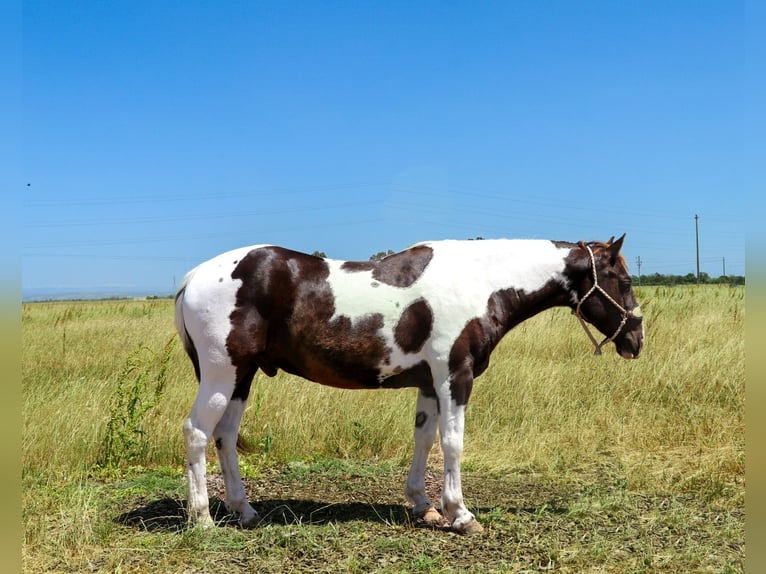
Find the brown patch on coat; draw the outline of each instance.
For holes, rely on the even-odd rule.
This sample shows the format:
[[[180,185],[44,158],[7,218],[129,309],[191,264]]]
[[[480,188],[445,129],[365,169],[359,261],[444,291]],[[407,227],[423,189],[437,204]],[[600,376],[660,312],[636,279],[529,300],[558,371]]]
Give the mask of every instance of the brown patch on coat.
[[[425,270],[434,255],[431,247],[424,245],[419,245],[398,253],[390,255],[379,261],[353,262],[346,262],[342,264],[341,269],[350,272],[372,271],[373,278],[387,285],[402,288],[409,287],[416,282]]]
[[[341,269],[348,272],[358,272],[369,271],[375,269],[377,265],[375,261],[346,261],[341,265]]]
[[[235,307],[230,316],[231,330],[227,338],[227,350],[238,374],[234,394],[235,398],[246,398],[253,377],[258,368],[273,377],[279,369],[325,385],[349,389],[417,387],[427,390],[434,388],[430,368],[424,362],[382,380],[378,366],[389,362],[391,351],[381,333],[384,324],[382,314],[373,312],[353,320],[346,316],[335,316],[334,298],[328,281],[329,267],[323,259],[278,247],[264,247],[253,250],[241,260],[232,273],[232,278],[243,281],[236,295]]]
[[[400,388],[418,388],[427,396],[435,395],[432,372],[427,361],[423,360],[409,368],[401,371],[382,380],[380,387],[385,388],[393,389]]]
[[[433,313],[429,304],[425,299],[419,298],[405,309],[402,314],[394,329],[394,340],[399,347],[406,353],[416,353],[420,351],[425,343],[431,335],[433,324]]]
[[[497,344],[508,331],[526,319],[552,306],[567,304],[569,293],[557,282],[552,280],[541,289],[527,294],[523,290],[505,289],[494,292],[488,299],[485,314],[469,320],[451,347],[448,364],[451,380],[450,386],[452,399],[459,405],[466,405],[472,391],[473,379],[481,374],[488,368],[491,353]]]

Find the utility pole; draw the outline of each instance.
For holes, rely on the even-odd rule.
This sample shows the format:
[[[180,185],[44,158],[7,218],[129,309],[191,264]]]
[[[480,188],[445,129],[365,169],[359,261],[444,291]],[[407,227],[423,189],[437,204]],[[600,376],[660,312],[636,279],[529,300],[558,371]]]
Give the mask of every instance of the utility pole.
[[[694,218],[695,218],[696,243],[696,266],[697,274],[696,272],[697,280],[697,284],[701,283],[700,282],[700,270],[699,247],[699,215],[695,214]]]
[[[723,277],[726,277],[725,258],[726,257],[722,257],[723,269]]]
[[[641,258],[642,257],[638,256],[636,261],[637,261],[638,272],[639,286],[640,288],[641,284],[641,267],[642,263]]]

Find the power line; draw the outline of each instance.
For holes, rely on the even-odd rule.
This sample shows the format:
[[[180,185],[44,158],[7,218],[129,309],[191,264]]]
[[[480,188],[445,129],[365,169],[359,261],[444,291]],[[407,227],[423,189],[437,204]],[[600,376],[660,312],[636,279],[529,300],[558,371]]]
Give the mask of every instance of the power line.
[[[244,211],[233,213],[203,214],[167,217],[141,217],[117,219],[104,219],[69,222],[62,221],[43,223],[31,223],[26,227],[36,228],[85,227],[92,226],[110,226],[124,224],[150,223],[180,222],[217,219],[230,219],[246,217],[261,217],[275,215],[284,215],[305,212],[324,211],[336,209],[345,209],[374,204],[374,201],[366,201],[329,205],[316,205],[255,211]]]

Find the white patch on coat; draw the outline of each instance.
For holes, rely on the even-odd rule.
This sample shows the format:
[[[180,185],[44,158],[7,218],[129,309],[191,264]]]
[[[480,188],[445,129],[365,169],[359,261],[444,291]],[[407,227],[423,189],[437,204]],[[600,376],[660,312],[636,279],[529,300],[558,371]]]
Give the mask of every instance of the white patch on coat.
[[[243,282],[232,278],[232,273],[238,264],[249,252],[263,246],[259,245],[232,250],[217,256],[201,264],[191,271],[184,280],[186,284],[183,299],[183,314],[185,327],[192,339],[201,357],[206,357],[199,366],[206,371],[207,379],[234,381],[233,367],[225,345],[231,329],[230,315],[235,306],[237,292]]]
[[[509,288],[530,293],[540,290],[552,279],[564,283],[565,260],[570,248],[558,248],[549,240],[499,240],[425,242],[433,249],[433,257],[422,278],[427,283],[429,292],[427,297],[434,311],[434,326],[431,345],[437,357],[446,360],[451,347],[469,321],[486,313],[488,299],[494,292]]]

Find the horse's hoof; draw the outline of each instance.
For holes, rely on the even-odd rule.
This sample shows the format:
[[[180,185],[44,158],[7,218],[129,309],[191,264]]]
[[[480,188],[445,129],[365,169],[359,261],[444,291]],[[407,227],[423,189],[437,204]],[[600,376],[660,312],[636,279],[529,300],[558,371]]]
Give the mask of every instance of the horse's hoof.
[[[445,520],[443,516],[431,505],[424,513],[418,517],[419,521],[429,525],[433,525],[438,526],[443,524]]]
[[[414,515],[416,525],[427,526],[439,528],[444,528],[449,526],[449,521],[445,518],[432,506],[422,512]]]
[[[483,533],[484,529],[478,521],[475,518],[465,524],[460,526],[455,526],[453,523],[453,529],[458,533],[465,536],[470,536],[479,534]]]

